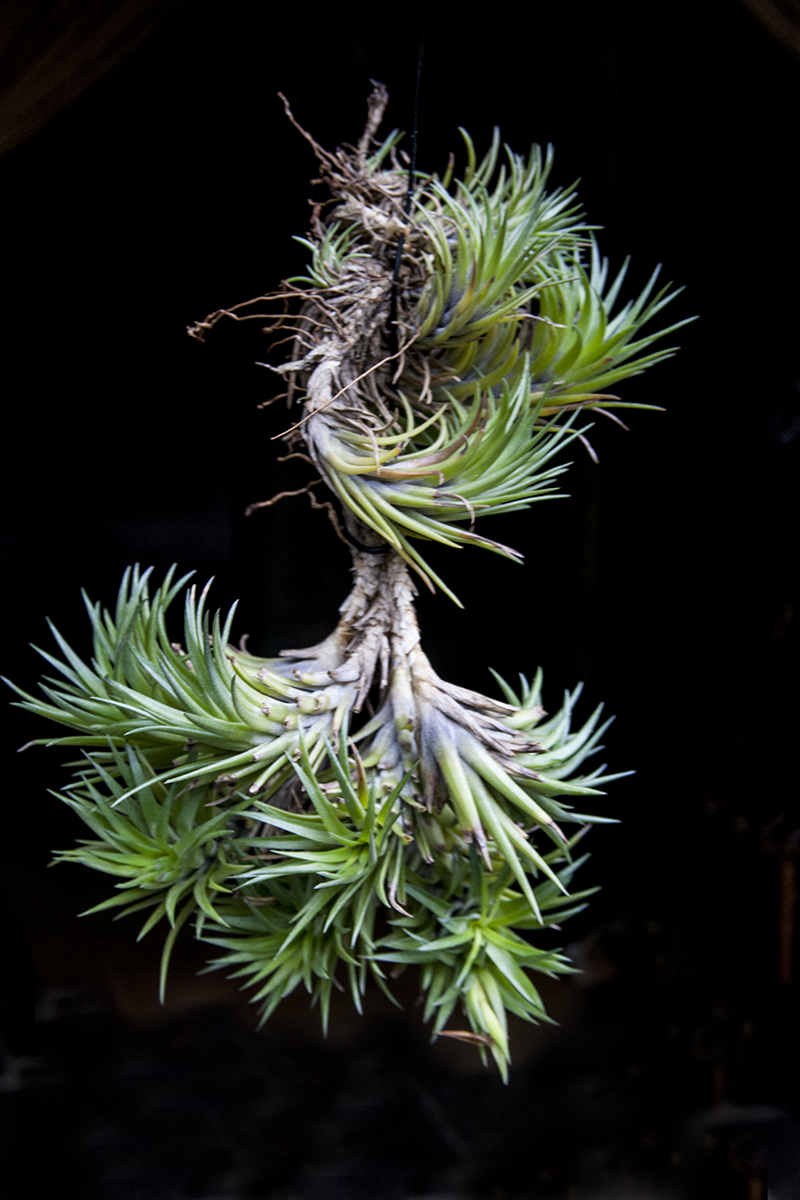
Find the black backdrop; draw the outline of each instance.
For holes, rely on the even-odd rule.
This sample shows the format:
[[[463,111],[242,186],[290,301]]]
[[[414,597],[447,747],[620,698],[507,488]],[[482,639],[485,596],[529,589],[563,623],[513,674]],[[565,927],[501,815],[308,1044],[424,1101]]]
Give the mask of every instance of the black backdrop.
[[[591,433],[601,464],[576,453],[566,499],[497,522],[502,538],[526,553],[522,568],[474,550],[433,556],[467,606],[461,613],[443,597],[420,597],[424,644],[438,670],[460,684],[489,689],[488,664],[511,677],[544,666],[547,703],[583,678],[589,707],[602,698],[619,718],[607,737],[610,762],[638,773],[614,786],[606,806],[623,824],[594,832],[586,878],[604,890],[565,934],[586,974],[547,992],[561,1032],[532,1036],[515,1026],[518,1068],[506,1092],[456,1047],[426,1049],[415,1012],[395,1018],[378,996],[359,1025],[343,1010],[326,1046],[298,993],[256,1040],[229,984],[194,979],[202,958],[184,946],[165,1012],[152,1002],[158,950],[102,917],[74,919],[105,887],[76,867],[45,872],[50,851],[81,835],[66,808],[45,793],[59,782],[59,751],[13,749],[42,730],[15,709],[7,717],[3,857],[9,915],[8,1045],[27,1106],[9,1146],[18,1196],[46,1166],[18,1154],[43,1112],[56,1121],[60,1178],[75,1196],[410,1196],[449,1191],[493,1197],[618,1195],[645,1182],[698,1195],[759,1196],[769,1146],[780,1200],[790,1161],[797,1050],[796,993],[785,962],[797,802],[798,447],[800,443],[796,154],[800,63],[736,3],[675,4],[650,10],[615,2],[459,13],[428,23],[420,106],[420,166],[441,170],[463,124],[482,148],[496,123],[512,148],[553,142],[556,184],[582,177],[580,194],[614,268],[630,253],[632,287],[662,261],[665,279],[687,285],[667,316],[701,318],[680,332],[678,356],[625,387],[625,398],[664,405],[666,414],[632,413],[628,434],[605,422]],[[236,629],[261,653],[315,641],[329,629],[348,586],[348,553],[302,497],[244,519],[245,505],[306,481],[301,464],[276,465],[284,409],[256,410],[271,388],[258,324],[220,326],[203,346],[185,337],[185,326],[213,309],[255,296],[301,268],[313,155],[283,115],[278,90],[323,146],[354,140],[362,128],[370,77],[390,87],[389,125],[410,126],[419,31],[415,15],[337,9],[284,11],[200,1],[179,7],[124,62],[0,162],[5,229],[4,673],[31,688],[39,668],[27,642],[47,645],[46,613],[81,651],[89,648],[78,589],[110,603],[129,561],[213,574],[218,605],[242,598]],[[219,1048],[202,1070],[221,1081],[231,1062],[258,1064],[251,1091],[274,1099],[219,1111],[211,1098],[190,1130],[141,1120],[151,1095],[169,1095],[158,1112],[183,1108],[208,1044]],[[205,1120],[223,1148],[203,1170],[181,1166]],[[119,1100],[132,1070],[140,1090]],[[784,979],[778,977],[783,897]],[[133,1121],[137,1145],[119,1150]]]

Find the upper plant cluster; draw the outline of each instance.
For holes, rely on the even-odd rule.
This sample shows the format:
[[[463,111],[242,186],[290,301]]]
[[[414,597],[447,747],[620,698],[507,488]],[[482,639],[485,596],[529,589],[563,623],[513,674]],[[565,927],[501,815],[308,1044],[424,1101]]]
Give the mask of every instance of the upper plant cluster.
[[[586,432],[575,424],[581,411],[649,407],[624,401],[608,390],[671,355],[675,348],[654,345],[686,322],[648,333],[642,330],[678,293],[657,286],[658,267],[637,299],[619,303],[627,262],[612,281],[571,188],[546,191],[554,154],[534,146],[526,160],[501,144],[499,131],[479,165],[470,136],[462,129],[468,164],[463,180],[452,180],[452,161],[444,177],[422,175],[404,204],[409,175],[396,160],[397,130],[370,156],[363,139],[355,153],[327,153],[308,134],[335,205],[324,222],[317,208],[310,236],[298,240],[312,252],[309,271],[284,285],[303,304],[298,315],[275,318],[275,328],[295,332],[295,355],[277,370],[290,378],[289,397],[304,396],[304,421],[289,431],[289,441],[302,442],[343,507],[402,557],[426,582],[452,594],[426,561],[418,543],[431,540],[453,547],[472,543],[513,558],[518,552],[474,532],[476,517],[515,511],[558,494],[557,477],[567,468],[553,463],[554,455]],[[387,354],[386,323],[393,295],[398,349]],[[386,96],[378,89],[371,99],[372,127],[382,113]],[[219,312],[192,330],[198,337],[224,313]],[[400,237],[403,249],[398,272],[392,269]]]

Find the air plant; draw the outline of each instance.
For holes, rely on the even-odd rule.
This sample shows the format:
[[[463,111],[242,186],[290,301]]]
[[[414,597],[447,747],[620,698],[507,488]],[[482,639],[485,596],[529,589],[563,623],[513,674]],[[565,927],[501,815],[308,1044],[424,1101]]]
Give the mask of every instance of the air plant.
[[[559,494],[560,452],[585,434],[584,413],[627,407],[609,388],[674,353],[655,344],[679,327],[642,332],[675,294],[651,280],[638,298],[618,306],[625,267],[612,282],[571,188],[546,190],[553,154],[534,147],[526,160],[501,145],[498,132],[480,165],[465,131],[467,167],[462,180],[410,172],[399,158],[397,130],[376,142],[388,95],[378,84],[369,100],[367,125],[357,147],[327,152],[308,135],[334,203],[325,218],[317,204],[304,245],[310,256],[306,273],[284,282],[279,292],[211,315],[188,331],[199,340],[222,318],[257,319],[294,344],[290,359],[277,367],[297,419],[284,436],[291,450],[309,458],[339,506],[327,508],[353,556],[354,583],[334,631],[319,645],[262,659],[230,645],[233,610],[223,623],[191,585],[185,593],[183,644],[170,641],[165,614],[188,580],[169,575],[153,592],[148,571],[126,571],[113,615],[87,599],[95,652],[87,665],[54,630],[63,658],[41,652],[57,673],[42,684],[43,699],[20,691],[23,707],[72,731],[38,741],[79,749],[72,781],[58,794],[86,823],[93,837],[58,855],[117,877],[114,895],[98,907],[145,914],[142,934],[166,919],[162,990],[174,937],[191,920],[197,937],[222,951],[210,968],[230,969],[252,987],[265,1017],[301,983],[328,1020],[331,991],[345,980],[358,1010],[369,978],[390,995],[393,976],[416,965],[434,1033],[474,1042],[508,1071],[507,1011],[533,1022],[547,1019],[530,971],[555,975],[572,969],[563,954],[536,946],[529,936],[580,910],[590,891],[570,892],[576,847],[591,823],[611,819],[584,815],[573,806],[594,805],[613,776],[589,764],[607,727],[599,707],[579,730],[570,728],[577,691],[549,718],[541,705],[541,674],[494,699],[448,683],[436,674],[422,649],[414,607],[415,579],[460,603],[422,555],[425,542],[477,547],[515,559],[518,552],[475,531],[479,517],[519,510]],[[447,1027],[456,1011],[465,1014],[469,1029]]]

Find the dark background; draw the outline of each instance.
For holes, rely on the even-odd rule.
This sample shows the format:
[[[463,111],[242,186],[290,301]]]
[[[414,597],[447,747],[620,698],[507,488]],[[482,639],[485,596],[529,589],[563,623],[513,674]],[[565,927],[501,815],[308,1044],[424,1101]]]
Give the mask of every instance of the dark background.
[[[430,555],[466,604],[463,613],[442,596],[419,598],[425,649],[444,676],[489,691],[489,664],[508,677],[544,666],[547,706],[584,679],[583,716],[602,698],[619,718],[607,737],[610,763],[637,774],[613,786],[605,808],[623,823],[593,832],[585,880],[604,889],[563,934],[584,974],[544,989],[559,1028],[534,1032],[512,1020],[516,1067],[507,1090],[463,1046],[426,1044],[409,979],[404,1016],[373,995],[361,1021],[342,1004],[326,1044],[298,991],[259,1035],[234,983],[195,974],[205,959],[189,940],[179,951],[165,1010],[156,1005],[157,934],[136,947],[132,928],[74,914],[108,894],[105,882],[74,866],[47,872],[49,854],[82,834],[68,810],[45,792],[62,780],[59,751],[13,750],[43,729],[16,708],[6,714],[2,870],[8,907],[3,1010],[7,1061],[0,1107],[8,1112],[1,1198],[28,1197],[57,1182],[62,1196],[300,1200],[422,1197],[765,1197],[767,1158],[774,1200],[797,1195],[798,995],[789,958],[797,829],[800,377],[796,166],[800,60],[736,2],[635,7],[614,2],[452,12],[428,25],[420,103],[420,167],[442,170],[451,148],[462,165],[459,124],[484,148],[496,123],[513,149],[553,142],[555,185],[581,178],[580,195],[614,269],[631,254],[629,296],[661,261],[665,278],[686,286],[663,321],[696,315],[675,358],[623,386],[625,399],[664,405],[666,413],[631,413],[629,434],[604,421],[590,434],[601,465],[577,452],[564,499],[487,527],[526,554],[523,567],[474,551]],[[218,606],[242,599],[236,627],[261,654],[316,641],[329,630],[348,587],[348,552],[302,496],[245,519],[245,505],[306,482],[303,464],[276,465],[284,408],[256,409],[274,390],[258,323],[221,326],[200,346],[184,328],[210,311],[262,293],[301,269],[314,156],[282,114],[279,89],[323,147],[358,139],[371,77],[389,86],[388,126],[410,127],[419,30],[416,9],[377,19],[374,10],[174,5],[133,51],[0,159],[4,220],[3,323],[6,429],[3,481],[4,673],[31,689],[40,667],[27,642],[49,646],[45,613],[83,653],[89,649],[79,590],[112,604],[123,567],[133,561],[213,575]]]

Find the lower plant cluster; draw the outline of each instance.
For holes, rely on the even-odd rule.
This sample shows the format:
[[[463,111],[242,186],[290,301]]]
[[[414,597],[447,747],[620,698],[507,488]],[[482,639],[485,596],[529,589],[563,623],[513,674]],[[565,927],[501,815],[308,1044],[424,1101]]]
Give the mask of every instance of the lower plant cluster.
[[[80,815],[93,836],[56,856],[117,877],[114,894],[95,909],[144,914],[140,938],[164,918],[169,926],[162,958],[162,990],[175,937],[191,921],[196,937],[221,950],[208,969],[226,969],[250,986],[265,1018],[302,983],[327,1023],[332,989],[347,987],[358,1011],[369,977],[390,997],[393,978],[416,966],[433,1032],[461,1038],[492,1054],[504,1076],[509,1062],[507,1012],[532,1022],[548,1019],[529,972],[564,973],[572,969],[563,954],[533,946],[528,936],[578,912],[590,890],[568,894],[572,876],[583,860],[572,853],[592,819],[572,811],[566,798],[597,794],[603,771],[580,772],[603,732],[599,709],[579,731],[569,729],[574,695],[549,719],[540,706],[541,676],[499,702],[451,687],[433,675],[407,631],[388,633],[388,658],[376,669],[377,715],[355,730],[364,684],[352,664],[375,666],[364,646],[378,645],[350,597],[335,633],[320,647],[260,660],[228,644],[232,620],[211,619],[192,587],[185,594],[184,645],[169,641],[165,613],[188,579],[167,578],[151,597],[148,572],[126,571],[113,616],[87,600],[94,636],[94,659],[85,664],[54,630],[64,659],[39,651],[59,674],[43,681],[44,701],[21,691],[22,706],[74,731],[40,743],[73,746],[83,751],[60,797]],[[456,1012],[464,1012],[469,1029],[445,1028]],[[576,831],[568,838],[559,826],[570,821]]]

